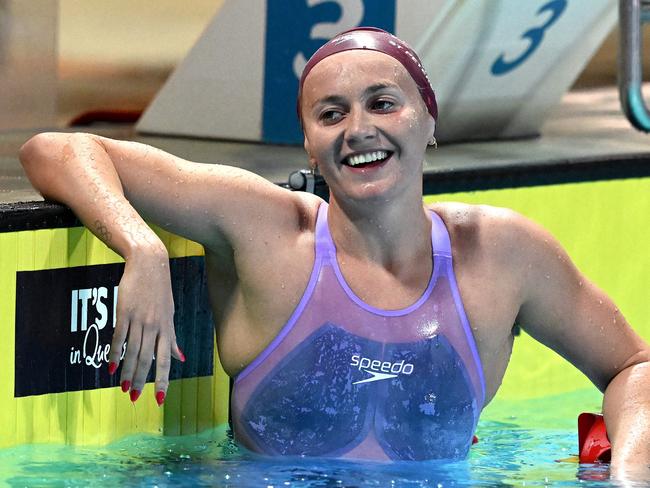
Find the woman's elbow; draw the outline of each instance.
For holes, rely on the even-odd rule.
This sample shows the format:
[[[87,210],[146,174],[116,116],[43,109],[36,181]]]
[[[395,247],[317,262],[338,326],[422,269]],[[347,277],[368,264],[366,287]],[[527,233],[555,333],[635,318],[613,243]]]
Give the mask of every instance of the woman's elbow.
[[[40,133],[32,137],[23,144],[19,151],[19,159],[28,176],[31,180],[36,168],[52,160],[60,150],[60,148],[63,137],[69,134],[50,133]]]
[[[23,144],[19,151],[19,159],[30,182],[45,198],[50,197],[56,180],[56,176],[62,174],[63,165],[74,152],[73,147],[76,139],[81,139],[88,135],[66,133],[44,132],[33,136]]]

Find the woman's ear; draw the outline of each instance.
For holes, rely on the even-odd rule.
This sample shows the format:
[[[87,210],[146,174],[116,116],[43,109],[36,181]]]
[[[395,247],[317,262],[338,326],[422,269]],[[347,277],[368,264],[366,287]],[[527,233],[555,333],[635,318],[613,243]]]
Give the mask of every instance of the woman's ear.
[[[429,113],[428,123],[429,125],[428,130],[429,140],[435,139],[435,135],[436,123],[435,119]]]
[[[309,142],[307,137],[305,134],[304,141],[304,148],[308,156],[309,160],[309,165],[312,170],[315,170],[317,166],[317,162],[315,158],[311,154]]]
[[[304,139],[304,143],[303,145],[305,150],[310,157],[311,157],[310,149],[310,145],[307,137],[305,134]]]

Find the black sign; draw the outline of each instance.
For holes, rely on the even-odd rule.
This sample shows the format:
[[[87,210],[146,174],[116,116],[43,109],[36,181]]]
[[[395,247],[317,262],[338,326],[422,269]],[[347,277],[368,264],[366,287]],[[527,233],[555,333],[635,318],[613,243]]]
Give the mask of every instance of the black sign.
[[[15,360],[15,397],[112,387],[119,384],[119,369],[113,377],[108,374],[108,357],[116,318],[115,314],[118,286],[125,264],[110,264],[49,270],[17,272],[16,281]],[[170,379],[213,375],[213,324],[208,299],[203,256],[170,259],[170,266],[175,309],[174,317],[177,341],[187,359],[184,364],[172,359]],[[155,381],[155,363],[146,381]]]

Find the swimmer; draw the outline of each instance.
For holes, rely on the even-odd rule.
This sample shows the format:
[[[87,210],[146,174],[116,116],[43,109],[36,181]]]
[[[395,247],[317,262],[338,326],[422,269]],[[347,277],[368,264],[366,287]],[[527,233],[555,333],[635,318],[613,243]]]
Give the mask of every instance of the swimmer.
[[[515,324],[574,364],[604,393],[604,414],[613,446],[612,469],[621,472],[650,465],[650,348],[627,323],[610,299],[578,271],[558,242],[538,225],[508,209],[452,203],[423,204],[422,175],[426,146],[434,143],[437,108],[432,88],[415,52],[400,39],[377,29],[360,28],[336,36],[311,57],[301,78],[298,107],[310,166],[320,172],[330,187],[329,205],[313,194],[285,190],[252,173],[231,166],[193,163],[145,145],[86,134],[43,133],[32,138],[21,149],[20,158],[32,183],[45,197],[69,205],[88,228],[126,260],[109,368],[115,371],[124,341],[128,346],[122,363],[121,384],[136,402],[156,352],[156,398],[160,405],[166,395],[171,358],[182,359],[173,328],[173,307],[167,251],[145,220],[203,244],[221,363],[234,382],[231,410],[236,439],[248,448],[261,453],[389,460],[466,457],[481,410],[496,394],[511,355]]]

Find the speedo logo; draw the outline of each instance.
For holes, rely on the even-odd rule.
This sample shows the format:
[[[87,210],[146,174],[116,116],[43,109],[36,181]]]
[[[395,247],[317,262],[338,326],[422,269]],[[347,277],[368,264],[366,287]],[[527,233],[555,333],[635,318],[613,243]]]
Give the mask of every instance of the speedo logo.
[[[354,382],[353,384],[359,384],[383,380],[396,377],[400,374],[411,375],[414,369],[413,364],[407,363],[404,360],[395,362],[375,360],[357,355],[352,355],[350,366],[358,367],[359,370],[372,375],[371,377]]]

